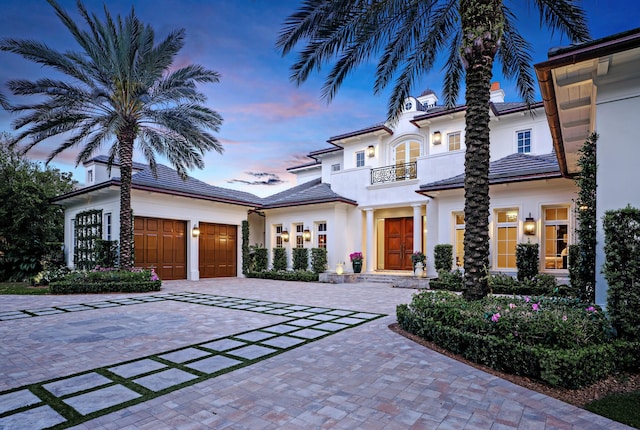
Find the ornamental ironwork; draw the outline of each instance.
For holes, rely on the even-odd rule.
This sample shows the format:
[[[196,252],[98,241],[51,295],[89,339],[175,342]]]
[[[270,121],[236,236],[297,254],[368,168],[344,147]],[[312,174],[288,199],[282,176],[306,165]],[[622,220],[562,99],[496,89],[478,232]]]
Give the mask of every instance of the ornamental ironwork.
[[[411,162],[409,163],[398,164],[372,169],[371,172],[371,184],[395,182],[413,179],[417,178],[417,162]]]

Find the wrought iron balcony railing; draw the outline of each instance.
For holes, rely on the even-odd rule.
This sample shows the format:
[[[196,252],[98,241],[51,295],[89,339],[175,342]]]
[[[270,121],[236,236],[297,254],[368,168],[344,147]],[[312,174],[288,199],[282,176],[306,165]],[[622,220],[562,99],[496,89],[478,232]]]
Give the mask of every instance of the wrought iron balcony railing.
[[[379,168],[371,169],[371,185],[382,183],[397,182],[417,178],[417,162],[412,162],[408,163],[398,164]]]

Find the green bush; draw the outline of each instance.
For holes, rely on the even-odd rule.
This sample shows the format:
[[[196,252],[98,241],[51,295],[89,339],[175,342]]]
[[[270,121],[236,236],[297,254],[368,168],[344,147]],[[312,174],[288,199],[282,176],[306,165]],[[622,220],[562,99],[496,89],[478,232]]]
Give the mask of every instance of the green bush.
[[[327,252],[326,248],[312,248],[311,253],[311,268],[314,273],[320,273],[324,272],[327,268]]]
[[[118,259],[118,241],[112,241],[97,239],[95,242],[96,265],[100,267],[117,267]]]
[[[424,291],[415,295],[409,305],[404,304],[397,307],[397,319],[403,329],[429,340],[454,353],[459,354],[477,363],[486,365],[498,370],[534,378],[552,385],[574,388],[588,385],[615,372],[637,368],[640,359],[637,354],[640,348],[640,342],[627,342],[613,339],[609,322],[599,307],[582,303],[578,299],[544,298],[486,297],[480,301],[469,302],[454,293]]]
[[[142,292],[159,291],[161,287],[161,281],[153,270],[149,270],[135,269],[131,271],[123,271],[115,269],[103,268],[91,271],[74,271],[55,281],[50,283],[50,290],[52,294],[76,294],[99,293],[128,292]]]
[[[250,229],[248,220],[242,220],[242,248],[242,272],[245,276],[252,268],[253,263],[252,259],[251,250],[249,244]]]
[[[310,271],[278,271],[270,270],[272,271],[256,272],[249,272],[247,275],[248,278],[254,278],[267,279],[289,281],[314,282],[318,282],[319,278],[318,274]]]
[[[613,324],[621,337],[631,340],[640,339],[640,210],[627,206],[627,208],[614,211],[607,211],[603,219],[603,227],[605,235],[605,261],[603,272],[608,283],[607,308]]]
[[[300,270],[305,271],[308,269],[309,263],[308,264],[309,259],[308,248],[293,248],[293,270],[296,271]]]
[[[517,277],[518,281],[524,281],[533,279],[538,274],[539,256],[539,245],[536,243],[519,243],[516,247],[516,255]]]
[[[254,247],[253,250],[251,260],[252,258],[252,265],[253,271],[262,272],[267,270],[268,266],[268,251],[266,248],[258,247]],[[251,269],[248,272],[252,271]]]
[[[433,290],[440,290],[455,291],[457,292],[462,291],[464,283],[463,273],[458,269],[452,271],[442,270],[438,272],[438,278],[434,280],[429,280],[429,288]]]
[[[449,244],[439,244],[434,247],[434,263],[436,271],[439,273],[442,271],[451,271],[453,260],[453,246]]]
[[[273,271],[285,271],[287,268],[287,253],[285,248],[273,248]]]

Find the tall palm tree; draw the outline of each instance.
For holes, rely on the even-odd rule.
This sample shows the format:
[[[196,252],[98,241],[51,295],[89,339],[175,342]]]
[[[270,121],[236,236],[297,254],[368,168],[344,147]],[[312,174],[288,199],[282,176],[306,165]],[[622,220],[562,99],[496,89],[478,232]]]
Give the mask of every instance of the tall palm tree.
[[[102,146],[109,145],[109,168],[117,159],[120,166],[120,267],[126,270],[132,266],[133,226],[131,208],[131,186],[134,143],[155,172],[157,155],[165,156],[183,177],[193,167],[204,168],[203,154],[212,149],[222,153],[222,147],[210,131],[217,131],[223,120],[219,114],[203,105],[207,98],[195,88],[198,83],[219,82],[219,75],[199,65],[191,65],[173,69],[172,64],[178,52],[184,45],[185,30],[174,31],[156,45],[153,29],[139,20],[132,9],[128,17],[113,19],[105,5],[103,21],[91,13],[78,1],[78,10],[89,30],[80,29],[70,16],[53,0],[48,0],[58,17],[80,47],[80,51],[57,51],[38,41],[7,39],[0,41],[0,50],[14,53],[65,75],[69,80],[45,78],[34,81],[16,79],[7,83],[14,95],[41,95],[37,102],[11,106],[10,110],[22,115],[14,122],[15,130],[22,130],[12,145],[27,141],[24,152],[53,137],[62,142],[48,157],[47,163],[64,151],[80,147],[75,165],[88,160]]]
[[[300,8],[286,19],[276,43],[283,55],[290,54],[300,42],[304,45],[292,67],[291,79],[300,86],[311,72],[328,63],[334,62],[322,88],[322,96],[330,101],[335,95],[345,78],[358,66],[377,57],[377,67],[374,92],[379,93],[396,77],[387,110],[388,122],[396,122],[403,103],[418,79],[433,68],[440,53],[445,50],[446,58],[444,84],[445,105],[452,107],[457,100],[463,76],[466,88],[465,218],[466,232],[464,240],[465,296],[468,300],[482,298],[487,292],[486,272],[489,266],[489,237],[488,233],[489,203],[489,103],[493,64],[496,59],[501,60],[503,74],[508,78],[515,78],[521,96],[528,105],[534,101],[534,80],[531,67],[530,45],[519,32],[514,11],[499,0],[305,0]],[[583,41],[589,38],[584,11],[578,6],[579,0],[530,0],[540,14],[541,23],[568,36],[573,41]]]

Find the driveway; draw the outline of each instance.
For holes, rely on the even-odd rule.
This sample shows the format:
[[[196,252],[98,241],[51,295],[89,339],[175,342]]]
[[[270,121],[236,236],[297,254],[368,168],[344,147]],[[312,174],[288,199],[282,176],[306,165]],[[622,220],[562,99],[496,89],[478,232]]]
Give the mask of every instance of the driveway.
[[[629,427],[495,377],[420,346],[387,329],[395,320],[395,305],[409,302],[414,290],[394,288],[384,284],[326,284],[229,278],[197,281],[166,281],[160,293],[136,294],[49,296],[0,296],[0,429],[74,428],[81,429],[322,429],[625,429]]]

